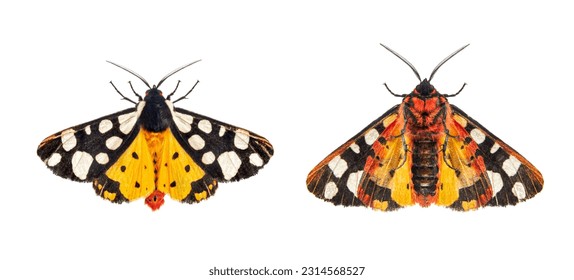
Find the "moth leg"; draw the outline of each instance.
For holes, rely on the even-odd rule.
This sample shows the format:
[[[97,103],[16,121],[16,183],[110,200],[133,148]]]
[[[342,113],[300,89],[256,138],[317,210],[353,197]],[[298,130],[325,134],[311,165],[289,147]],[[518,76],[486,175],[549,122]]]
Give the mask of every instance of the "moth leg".
[[[122,100],[126,100],[134,104],[138,104],[137,103],[126,97],[121,93],[113,83],[111,80],[110,83],[119,95],[122,96]],[[142,99],[139,95],[135,94],[139,97],[140,102]],[[131,83],[130,84],[131,86]],[[132,89],[133,91],[133,88]]]
[[[137,96],[139,101],[142,101],[143,100],[141,96],[135,91],[131,82],[132,81],[127,82],[129,83],[130,87],[131,88],[133,93]]]
[[[178,99],[172,102],[175,103],[179,101],[187,98],[187,97],[194,89],[199,82],[199,80],[197,80],[195,84],[192,87],[185,95]]]
[[[457,137],[455,136],[451,136],[449,133],[448,129],[446,129],[446,135],[445,140],[442,145],[443,162],[450,168],[454,170],[455,170],[456,173],[459,173],[461,171],[456,168],[452,166],[449,162],[450,161],[447,157],[447,147],[449,139],[449,137]]]
[[[165,98],[168,100],[170,100],[171,96],[174,95],[178,88],[181,81],[182,80],[178,80],[178,81],[175,88],[172,93],[171,93]]]

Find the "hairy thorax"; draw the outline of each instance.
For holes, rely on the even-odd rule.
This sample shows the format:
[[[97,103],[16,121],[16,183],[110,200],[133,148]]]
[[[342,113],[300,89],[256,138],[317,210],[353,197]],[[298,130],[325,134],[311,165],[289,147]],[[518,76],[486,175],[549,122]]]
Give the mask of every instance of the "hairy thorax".
[[[444,122],[446,110],[446,101],[443,97],[436,97],[428,98],[408,97],[405,101],[403,110],[406,120],[406,131],[412,134],[414,140],[426,140],[430,139],[434,140],[444,132]]]

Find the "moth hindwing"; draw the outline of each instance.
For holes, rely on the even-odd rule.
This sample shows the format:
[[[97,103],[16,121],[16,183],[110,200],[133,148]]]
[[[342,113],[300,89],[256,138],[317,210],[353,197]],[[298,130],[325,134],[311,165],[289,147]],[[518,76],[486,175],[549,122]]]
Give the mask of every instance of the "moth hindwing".
[[[528,161],[516,151],[454,105],[450,105],[447,98],[458,94],[441,94],[429,83],[437,70],[449,59],[466,47],[459,49],[436,66],[428,79],[421,80],[417,71],[407,60],[383,45],[386,48],[402,60],[414,71],[420,82],[410,94],[398,95],[389,90],[392,94],[403,98],[402,103],[392,108],[332,153],[312,170],[306,179],[309,191],[320,198],[338,205],[351,206],[364,206],[382,210],[393,210],[406,206],[417,204],[424,207],[434,204],[464,211],[486,206],[500,206],[513,205],[532,197],[542,190],[543,180],[541,173]]]
[[[123,98],[135,104],[135,107],[66,129],[52,135],[43,140],[38,147],[37,154],[56,175],[76,181],[91,182],[96,193],[103,198],[116,203],[130,202],[145,197],[145,203],[153,210],[157,210],[163,205],[166,194],[175,200],[188,203],[198,202],[213,195],[218,186],[218,182],[235,181],[255,175],[269,160],[273,153],[273,148],[267,139],[247,130],[198,114],[179,108],[175,108],[172,104],[189,96],[193,88],[182,97],[172,102],[170,98],[173,93],[165,97],[158,88],[170,76],[196,62],[175,69],[152,87],[141,76],[126,68],[112,63],[138,77],[149,88],[143,97],[134,92],[139,102],[133,102],[116,89]]]

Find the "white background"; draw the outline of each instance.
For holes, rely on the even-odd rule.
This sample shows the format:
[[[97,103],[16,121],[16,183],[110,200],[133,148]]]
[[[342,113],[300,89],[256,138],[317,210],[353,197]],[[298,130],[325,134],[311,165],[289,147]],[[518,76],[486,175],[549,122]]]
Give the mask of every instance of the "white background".
[[[477,5],[453,1],[244,1],[99,1],[89,5],[74,1],[20,1],[16,4],[1,3],[0,77],[2,86],[1,135],[0,272],[5,279],[91,279],[234,279],[238,277],[208,276],[209,268],[289,268],[300,271],[302,266],[366,266],[364,276],[344,279],[438,278],[447,279],[522,278],[571,278],[572,218],[572,64],[572,9],[563,1],[477,1]],[[378,44],[383,42],[410,60],[424,77],[446,56],[466,43],[472,44],[440,69],[432,83],[443,93],[454,93],[465,81],[469,85],[459,96],[449,99],[539,167],[545,178],[544,190],[536,197],[515,207],[483,209],[465,214],[438,207],[413,207],[388,214],[367,209],[337,207],[319,200],[307,191],[305,181],[308,172],[324,157],[400,100],[384,90],[384,81],[397,93],[409,93],[418,82],[408,67]],[[177,106],[249,129],[270,139],[276,154],[258,176],[239,182],[221,185],[215,197],[193,206],[168,200],[160,210],[152,213],[142,200],[120,206],[95,197],[90,184],[77,183],[54,176],[35,155],[38,143],[56,131],[133,106],[122,100],[108,83],[111,79],[126,95],[130,93],[127,83],[130,79],[141,94],[147,88],[134,77],[105,61],[110,60],[133,69],[153,84],[174,68],[200,58],[202,62],[182,71],[161,86],[168,93],[180,78],[181,95],[197,80],[201,81],[189,99],[179,102]],[[309,279],[314,277],[243,277],[237,279]]]

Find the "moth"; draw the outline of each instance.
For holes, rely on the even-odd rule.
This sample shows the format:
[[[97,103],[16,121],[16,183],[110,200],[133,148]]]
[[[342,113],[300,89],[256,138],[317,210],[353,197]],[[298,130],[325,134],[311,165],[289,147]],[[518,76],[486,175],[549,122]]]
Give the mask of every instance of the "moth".
[[[449,103],[447,99],[460,93],[466,84],[455,94],[440,94],[431,83],[433,76],[444,63],[469,45],[464,46],[442,60],[433,70],[429,79],[422,80],[414,66],[400,55],[386,46],[380,44],[409,66],[420,82],[411,93],[399,95],[392,92],[385,83],[387,89],[393,96],[402,97],[402,103],[393,107],[324,159],[307,176],[308,190],[316,196],[337,205],[369,207],[380,210],[395,210],[403,207],[417,204],[424,207],[434,204],[462,211],[472,210],[480,207],[513,205],[533,197],[543,189],[543,178],[540,172],[525,158],[457,107]]]
[[[252,132],[181,108],[174,107],[174,103],[187,98],[198,82],[184,95],[175,101],[170,101],[179,86],[179,80],[173,92],[165,97],[159,88],[165,80],[174,74],[199,61],[198,60],[178,68],[165,76],[153,87],[141,76],[133,71],[114,63],[108,62],[134,75],[148,87],[144,97],[140,96],[129,81],[130,87],[139,101],[135,102],[126,97],[110,82],[123,99],[133,103],[134,107],[81,124],[58,132],[44,139],[38,147],[37,154],[53,173],[64,178],[82,182],[91,182],[97,195],[114,203],[130,202],[145,197],[145,203],[153,210],[159,209],[164,203],[164,198],[166,194],[174,200],[187,203],[199,202],[214,194],[220,182],[235,181],[255,175],[269,160],[273,154],[273,148],[267,139]]]

